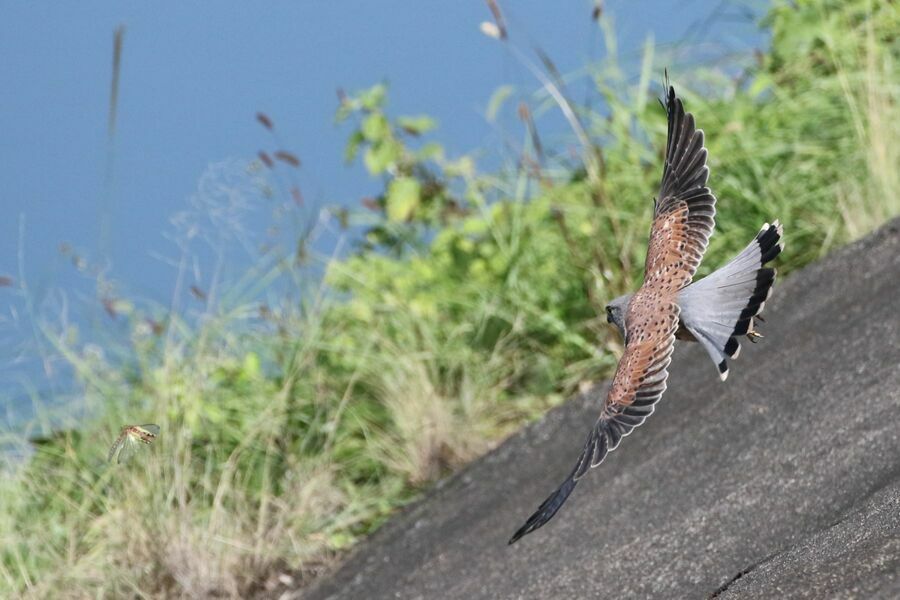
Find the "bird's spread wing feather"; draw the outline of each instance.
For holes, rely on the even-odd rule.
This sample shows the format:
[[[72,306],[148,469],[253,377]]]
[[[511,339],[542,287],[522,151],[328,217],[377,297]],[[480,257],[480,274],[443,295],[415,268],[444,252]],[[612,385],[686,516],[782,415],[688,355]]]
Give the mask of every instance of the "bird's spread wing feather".
[[[675,95],[674,88],[669,85],[666,102],[668,129],[664,169],[658,198],[655,203],[654,215],[645,267],[645,284],[678,289],[689,284],[702,258],[715,225],[714,219],[716,198],[706,185],[708,180],[707,151],[704,145],[704,132],[696,127],[693,115],[685,112],[682,100]]]
[[[598,466],[610,451],[614,450],[623,438],[646,420],[665,390],[679,316],[679,307],[673,302],[658,306],[651,306],[652,298],[642,299],[639,291],[635,301],[648,303],[639,309],[650,308],[646,318],[639,317],[632,326],[635,334],[629,336],[629,342],[619,363],[601,415],[591,430],[577,463],[565,481],[540,506],[537,510],[511,538],[510,544],[547,523],[564,503],[581,477],[591,468]]]
[[[656,200],[642,287],[631,300],[625,318],[625,351],[620,361],[603,409],[591,431],[575,466],[567,478],[510,539],[510,544],[542,526],[552,518],[570,495],[580,478],[591,468],[599,465],[609,452],[617,447],[621,439],[646,420],[665,390],[680,310],[675,301],[678,290],[690,284],[713,231],[716,199],[706,185],[708,180],[707,153],[702,130],[696,128],[693,116],[685,112],[682,101],[669,85],[665,105],[668,121],[668,132],[664,168],[659,196]]]

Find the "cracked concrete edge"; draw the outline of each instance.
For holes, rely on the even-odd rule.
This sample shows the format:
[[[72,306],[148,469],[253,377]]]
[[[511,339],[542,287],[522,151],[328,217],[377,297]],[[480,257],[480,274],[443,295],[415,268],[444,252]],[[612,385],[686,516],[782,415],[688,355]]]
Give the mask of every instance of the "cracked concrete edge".
[[[839,592],[848,592],[868,598],[900,598],[900,480],[889,487],[879,490],[857,508],[828,527],[816,532],[785,550],[771,555],[744,569],[714,592],[709,598],[767,597],[817,598],[830,597]]]

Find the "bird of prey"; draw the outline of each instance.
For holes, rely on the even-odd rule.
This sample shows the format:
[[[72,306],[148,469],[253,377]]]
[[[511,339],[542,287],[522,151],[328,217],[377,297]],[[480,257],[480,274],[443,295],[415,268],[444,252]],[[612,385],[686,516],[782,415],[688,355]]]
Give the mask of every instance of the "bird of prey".
[[[665,104],[668,122],[665,163],[658,197],[654,201],[654,211],[642,287],[636,292],[613,300],[606,308],[608,321],[616,326],[626,344],[603,407],[569,476],[510,539],[511,544],[544,525],[555,515],[588,470],[599,465],[622,440],[650,416],[665,390],[675,338],[699,342],[711,356],[722,381],[728,376],[728,359],[736,359],[740,350],[739,336],[746,335],[753,342],[760,336],[753,326],[773,288],[775,269],[763,267],[781,252],[782,226],[777,222],[765,224],[751,243],[728,264],[703,279],[691,283],[714,228],[716,198],[707,186],[709,172],[703,131],[696,128],[693,115],[687,112],[672,86],[668,86]]]

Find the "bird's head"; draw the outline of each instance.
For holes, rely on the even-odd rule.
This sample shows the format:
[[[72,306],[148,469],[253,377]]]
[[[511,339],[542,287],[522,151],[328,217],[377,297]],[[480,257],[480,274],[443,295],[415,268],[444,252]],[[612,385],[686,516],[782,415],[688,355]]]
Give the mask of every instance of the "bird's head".
[[[622,337],[623,341],[626,339],[625,318],[626,310],[633,294],[629,294],[619,297],[610,302],[606,307],[607,318],[607,322],[615,325]]]

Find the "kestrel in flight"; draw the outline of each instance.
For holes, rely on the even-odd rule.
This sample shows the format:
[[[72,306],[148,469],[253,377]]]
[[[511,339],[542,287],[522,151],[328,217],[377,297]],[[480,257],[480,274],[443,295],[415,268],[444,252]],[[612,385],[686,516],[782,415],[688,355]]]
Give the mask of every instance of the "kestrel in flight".
[[[723,381],[728,375],[728,359],[736,359],[740,351],[739,336],[746,335],[752,341],[761,336],[754,331],[754,320],[761,312],[774,284],[776,270],[763,267],[781,252],[782,227],[777,221],[765,224],[752,242],[734,260],[705,278],[691,283],[713,230],[716,198],[707,186],[709,172],[703,131],[696,128],[693,114],[685,113],[682,101],[668,85],[665,107],[669,121],[664,167],[659,195],[656,199],[642,286],[637,292],[616,299],[607,306],[607,320],[616,326],[626,343],[600,416],[591,430],[578,461],[567,478],[510,539],[511,544],[547,523],[565,502],[581,477],[591,468],[598,466],[620,441],[650,416],[665,390],[675,338],[699,342],[712,358]]]

